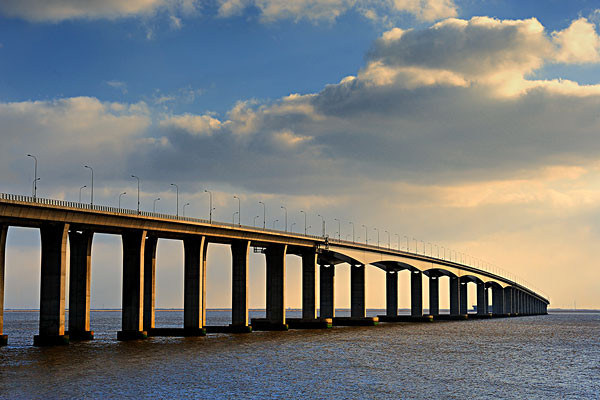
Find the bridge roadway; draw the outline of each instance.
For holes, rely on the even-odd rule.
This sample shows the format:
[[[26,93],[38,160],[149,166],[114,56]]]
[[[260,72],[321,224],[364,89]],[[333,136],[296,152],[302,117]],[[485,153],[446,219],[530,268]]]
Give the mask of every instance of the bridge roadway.
[[[0,193],[0,345],[8,343],[3,331],[4,284],[6,237],[9,226],[40,228],[41,238],[41,276],[39,334],[34,337],[34,345],[66,344],[71,340],[93,339],[93,333],[90,329],[90,290],[92,241],[94,233],[121,234],[123,247],[122,328],[116,337],[120,340],[140,339],[152,335],[174,335],[183,336],[204,335],[207,329],[234,332],[249,332],[253,329],[285,329],[291,327],[327,327],[333,325],[375,324],[378,318],[366,318],[365,287],[365,266],[370,265],[386,270],[386,314],[378,319],[388,322],[410,320],[467,319],[467,283],[477,284],[477,315],[470,317],[507,316],[546,314],[549,301],[528,287],[498,274],[448,260],[375,246],[308,235],[214,222],[205,220],[68,202]],[[181,329],[159,329],[154,324],[156,250],[158,238],[179,239],[184,243],[184,323]],[[206,299],[206,251],[209,243],[230,244],[232,256],[232,324],[228,327],[205,327]],[[248,260],[251,247],[262,250],[266,257],[266,318],[248,320]],[[285,319],[285,257],[288,253],[302,257],[302,319]],[[335,265],[347,262],[351,267],[351,318],[335,318],[334,290]],[[398,316],[398,271],[410,270],[411,317]],[[450,315],[439,315],[439,279],[442,275],[449,277]],[[65,328],[67,241],[70,249],[69,306],[68,332]],[[429,279],[429,315],[423,315],[423,274]],[[317,267],[320,268],[320,313],[317,317],[316,287]],[[492,309],[488,310],[490,290],[493,302]]]

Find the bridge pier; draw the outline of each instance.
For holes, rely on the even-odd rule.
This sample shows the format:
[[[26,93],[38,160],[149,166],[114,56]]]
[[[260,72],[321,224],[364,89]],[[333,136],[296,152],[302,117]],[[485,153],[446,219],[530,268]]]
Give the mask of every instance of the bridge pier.
[[[302,319],[307,320],[315,320],[317,317],[316,290],[317,254],[315,250],[311,249],[312,250],[302,253]]]
[[[497,315],[501,315],[504,314],[504,290],[500,287],[493,286],[492,289],[492,298],[493,302],[492,307],[492,313]]]
[[[450,279],[450,315],[456,316],[460,315],[460,282],[459,278],[455,276],[451,276]]]
[[[232,319],[231,328],[237,331],[249,332],[248,299],[248,282],[249,260],[248,260],[251,241],[245,240],[236,240],[231,243],[232,263]]]
[[[144,262],[146,235],[146,230],[133,230],[122,233],[123,257],[122,320],[122,330],[117,333],[117,340],[128,340],[145,339],[148,332],[143,330],[144,282]]]
[[[422,279],[422,273],[419,271],[411,271],[411,317],[423,317],[423,305],[422,292],[423,288]]]
[[[45,225],[40,228],[42,250],[41,255],[41,276],[40,307],[39,335],[34,336],[34,346],[43,346],[68,344],[69,338],[65,333],[66,254],[69,224],[58,223]]]
[[[397,271],[386,271],[386,317],[398,317],[398,275]]]
[[[320,267],[320,318],[335,318],[335,299],[334,295],[335,281],[335,265],[322,265]]]
[[[365,293],[365,265],[351,265],[351,318],[363,318],[366,316]]]
[[[278,245],[269,246],[266,250],[266,269],[267,281],[266,315],[267,323],[271,325],[273,329],[287,329],[285,311],[285,258],[287,250],[287,245]]]
[[[439,316],[439,276],[433,275],[429,277],[429,314],[433,316]]]
[[[460,314],[463,315],[467,315],[468,313],[468,303],[467,305],[468,299],[467,284],[469,284],[465,281],[462,281],[462,279],[458,279],[460,280],[460,286],[459,284],[460,292],[459,296],[460,310]]]
[[[69,328],[68,332],[70,340],[88,340],[93,339],[93,333],[90,329],[90,297],[91,275],[91,253],[93,236],[93,232],[89,231],[69,231],[70,256],[69,317],[68,324]]]
[[[3,334],[3,328],[4,306],[4,295],[5,263],[5,258],[6,240],[8,228],[8,225],[0,225],[0,347],[7,345],[8,336]]]
[[[157,236],[147,236],[144,247],[144,278],[143,276],[144,282],[143,319],[143,330],[149,332],[155,328],[155,297],[156,275],[156,252],[158,240]]]
[[[503,289],[505,302],[504,303],[504,314],[513,314],[512,290],[512,288],[508,286]]]
[[[477,315],[488,315],[488,290],[484,282],[477,282]]]
[[[206,288],[206,261],[207,243],[204,236],[191,236],[184,239],[184,336],[204,335],[205,331],[203,330],[206,310],[205,303],[206,296],[205,292]]]

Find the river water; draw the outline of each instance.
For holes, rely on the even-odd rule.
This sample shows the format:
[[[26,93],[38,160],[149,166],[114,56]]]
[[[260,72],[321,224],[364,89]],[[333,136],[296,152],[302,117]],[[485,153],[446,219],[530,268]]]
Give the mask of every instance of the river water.
[[[9,346],[0,349],[0,398],[183,398],[319,398],[353,399],[442,398],[458,399],[473,398],[556,399],[574,398],[600,399],[600,314],[554,314],[519,318],[429,323],[380,324],[376,327],[342,327],[325,330],[291,330],[287,332],[255,332],[251,334],[212,334],[198,338],[156,338],[135,342],[117,342],[115,336],[120,324],[120,312],[92,312],[92,329],[96,331],[96,340],[54,348],[34,348],[31,340],[37,329],[38,314],[34,312],[5,312],[5,333],[9,335]],[[181,326],[182,312],[157,311],[157,326]],[[226,323],[230,313],[221,311],[208,311],[209,324]]]

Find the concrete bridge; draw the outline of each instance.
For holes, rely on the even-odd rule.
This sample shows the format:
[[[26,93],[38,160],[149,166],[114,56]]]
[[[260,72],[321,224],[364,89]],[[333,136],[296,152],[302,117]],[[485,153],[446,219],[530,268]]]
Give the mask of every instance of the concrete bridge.
[[[368,264],[386,271],[386,313],[378,320],[388,322],[408,320],[467,319],[467,283],[477,284],[477,314],[468,317],[532,315],[545,314],[549,303],[545,297],[526,286],[499,274],[453,261],[386,248],[321,237],[147,212],[6,194],[0,194],[0,344],[6,344],[7,338],[3,333],[4,282],[6,235],[10,226],[39,228],[41,236],[41,265],[39,334],[34,337],[34,345],[53,345],[94,338],[90,326],[90,298],[91,252],[94,233],[121,234],[123,247],[122,329],[116,337],[120,340],[141,339],[148,336],[173,335],[183,336],[204,335],[207,331],[249,332],[253,329],[285,330],[289,327],[328,327],[332,324],[343,325],[375,324],[379,318],[366,318],[365,285],[365,269]],[[156,247],[159,238],[182,240],[184,245],[184,323],[181,329],[157,329],[154,324]],[[209,243],[228,244],[232,250],[232,324],[227,327],[206,327],[206,251]],[[266,260],[266,318],[248,320],[248,260],[251,247],[264,252]],[[302,319],[285,319],[285,258],[289,253],[302,258]],[[351,318],[335,317],[334,290],[335,268],[340,262],[351,265]],[[398,316],[398,271],[410,270],[411,316]],[[439,315],[439,279],[442,275],[449,277],[450,314]],[[68,332],[65,328],[67,241],[70,247],[69,308]],[[429,280],[429,315],[423,314],[423,275]],[[320,315],[317,314],[317,268],[320,268]],[[490,291],[493,307],[488,310]]]

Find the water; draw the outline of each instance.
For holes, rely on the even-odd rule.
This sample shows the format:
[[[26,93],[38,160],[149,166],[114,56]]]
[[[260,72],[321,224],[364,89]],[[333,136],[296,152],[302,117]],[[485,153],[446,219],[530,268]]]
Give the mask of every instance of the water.
[[[520,399],[577,398],[600,399],[600,314],[554,314],[543,316],[457,322],[384,324],[377,327],[354,327],[323,330],[293,330],[286,332],[258,332],[242,335],[213,334],[199,338],[153,338],[137,342],[117,342],[115,338],[120,322],[120,312],[92,312],[92,329],[96,331],[96,340],[57,348],[35,348],[30,345],[37,328],[37,313],[7,312],[5,316],[5,333],[9,334],[9,346],[0,349],[0,398],[182,398],[332,398],[347,399],[370,398],[386,399],[407,398],[516,398]],[[158,312],[156,326],[181,326],[182,312]],[[209,312],[209,322],[215,324],[229,320],[229,312]]]

